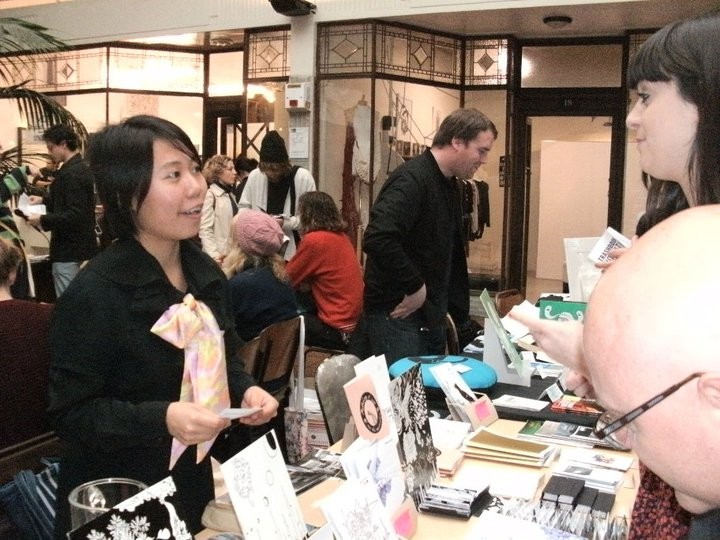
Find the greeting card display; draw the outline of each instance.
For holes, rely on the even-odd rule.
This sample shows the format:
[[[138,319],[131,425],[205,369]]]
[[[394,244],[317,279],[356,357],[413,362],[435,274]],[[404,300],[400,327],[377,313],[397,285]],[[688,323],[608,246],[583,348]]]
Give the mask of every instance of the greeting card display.
[[[303,517],[274,431],[270,431],[221,465],[221,470],[239,523],[246,540],[259,540],[269,538],[280,540],[299,540],[305,538],[307,532]]]
[[[371,440],[377,440],[382,439],[390,435],[390,424],[387,413],[383,410],[373,378],[369,373],[356,377],[344,385],[345,392],[351,413],[355,422],[359,437]]]

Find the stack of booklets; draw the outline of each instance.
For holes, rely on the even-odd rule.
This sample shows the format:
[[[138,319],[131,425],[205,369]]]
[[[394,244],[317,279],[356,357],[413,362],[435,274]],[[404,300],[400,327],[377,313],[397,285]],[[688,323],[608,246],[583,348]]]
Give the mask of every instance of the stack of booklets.
[[[586,486],[602,491],[615,493],[623,481],[624,473],[620,471],[571,462],[559,463],[553,471],[554,475],[583,481]]]
[[[545,486],[542,496],[542,501],[553,503],[563,507],[604,515],[609,514],[615,501],[615,494],[601,491],[586,484],[583,480],[552,474]]]
[[[615,493],[622,484],[625,472],[631,467],[634,461],[634,457],[607,453],[599,451],[567,448],[562,451],[560,459],[552,474],[583,480],[586,486],[594,488],[600,491]]]
[[[556,453],[556,448],[549,444],[539,443],[501,435],[488,430],[484,428],[480,428],[471,434],[465,441],[462,451],[467,457],[527,466],[542,467],[548,464],[554,457]]]
[[[441,477],[451,477],[456,473],[462,462],[464,457],[464,453],[461,450],[453,448],[445,448],[443,449],[438,449],[439,455],[436,456],[436,460],[438,468],[438,471]]]
[[[315,485],[331,477],[335,476],[344,477],[343,469],[340,459],[341,455],[327,450],[313,449],[298,462],[294,464],[285,464],[288,471],[293,488],[296,494],[300,494]]]
[[[601,446],[611,448],[611,446],[595,436],[592,427],[582,426],[567,422],[558,422],[546,420],[528,420],[518,434],[518,438],[531,441],[540,441],[559,444],[568,444],[581,447],[589,448],[595,446]]]

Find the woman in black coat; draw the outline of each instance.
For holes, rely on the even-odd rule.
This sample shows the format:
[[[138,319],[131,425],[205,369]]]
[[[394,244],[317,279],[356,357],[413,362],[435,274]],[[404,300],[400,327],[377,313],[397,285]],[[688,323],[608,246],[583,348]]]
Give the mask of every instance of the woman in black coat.
[[[229,422],[218,415],[218,407],[180,396],[187,353],[150,330],[169,309],[189,298],[209,308],[219,330],[215,357],[222,395],[231,398],[224,406],[258,407],[260,411],[240,421],[254,426],[265,423],[276,414],[278,403],[249,377],[234,352],[240,343],[226,305],[227,283],[219,267],[190,240],[198,231],[206,183],[201,173],[199,156],[187,135],[174,124],[155,117],[136,116],[104,129],[91,140],[89,158],[108,222],[117,240],[87,265],[58,300],[51,326],[50,414],[56,431],[68,445],[61,463],[55,537],[63,539],[70,526],[68,493],[80,483],[107,477],[130,477],[151,486],[172,473],[190,532],[198,532],[204,507],[214,494],[210,460],[204,449]],[[187,447],[169,471],[172,440]]]

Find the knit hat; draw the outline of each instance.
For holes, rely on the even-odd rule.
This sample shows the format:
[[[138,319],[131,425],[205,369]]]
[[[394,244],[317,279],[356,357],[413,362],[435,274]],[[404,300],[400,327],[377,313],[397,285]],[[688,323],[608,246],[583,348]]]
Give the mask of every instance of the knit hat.
[[[269,256],[278,253],[286,239],[280,226],[275,218],[263,212],[250,209],[240,210],[233,220],[233,230],[235,239],[240,248],[248,255],[255,256]]]
[[[284,163],[289,161],[289,157],[285,145],[284,141],[277,131],[274,130],[269,132],[262,140],[260,152],[260,161],[268,163]]]

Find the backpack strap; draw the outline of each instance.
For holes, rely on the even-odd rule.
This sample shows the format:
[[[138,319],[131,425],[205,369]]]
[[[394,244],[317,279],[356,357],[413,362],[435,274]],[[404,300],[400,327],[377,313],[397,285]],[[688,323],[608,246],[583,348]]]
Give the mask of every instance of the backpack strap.
[[[290,196],[290,215],[293,216],[295,215],[296,198],[296,191],[295,178],[296,174],[300,167],[298,166],[293,166],[291,173],[291,179],[289,188]]]

